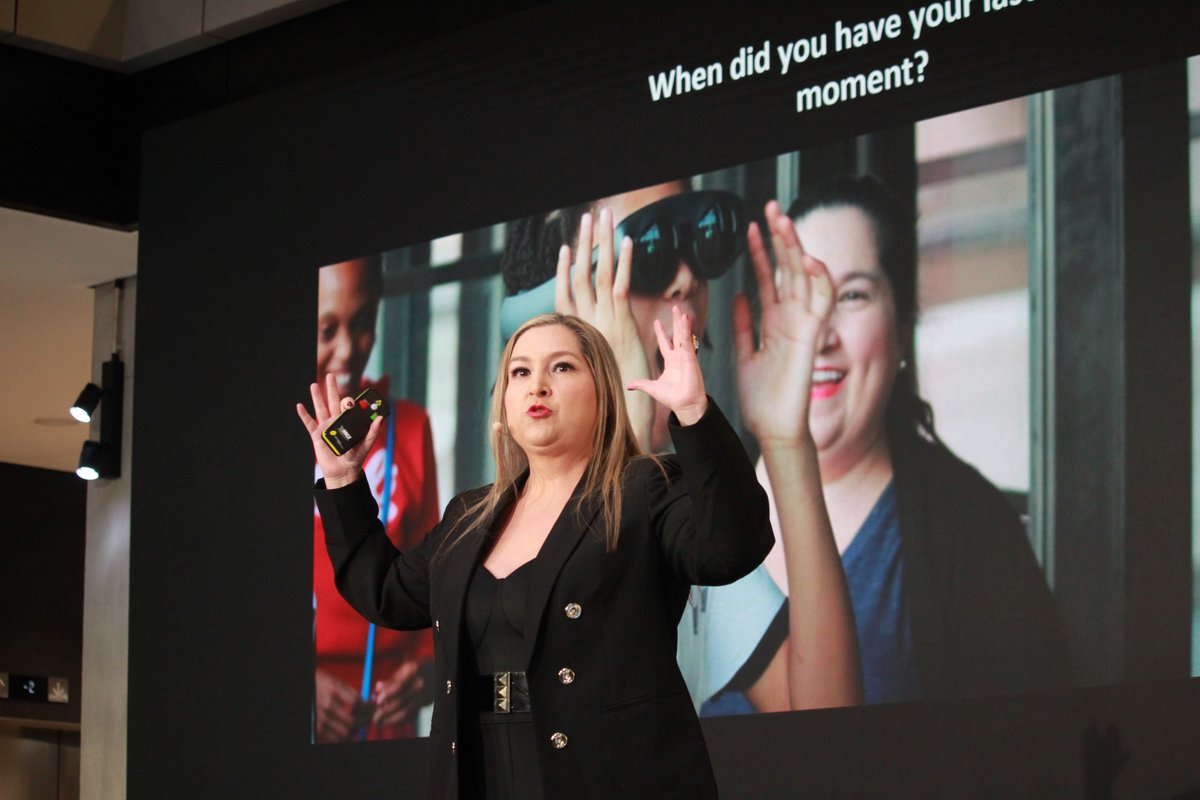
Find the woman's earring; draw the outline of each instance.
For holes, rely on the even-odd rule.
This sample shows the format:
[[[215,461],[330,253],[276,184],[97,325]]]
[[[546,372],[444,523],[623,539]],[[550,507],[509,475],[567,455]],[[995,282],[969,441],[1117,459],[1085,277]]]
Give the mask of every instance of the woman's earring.
[[[903,371],[908,368],[908,364],[907,359],[902,359],[899,363],[899,371]]]

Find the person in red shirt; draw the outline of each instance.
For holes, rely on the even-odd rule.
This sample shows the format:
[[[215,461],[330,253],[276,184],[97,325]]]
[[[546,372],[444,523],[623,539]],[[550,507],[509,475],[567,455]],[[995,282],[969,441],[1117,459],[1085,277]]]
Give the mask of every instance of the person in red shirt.
[[[314,552],[313,567],[315,661],[314,740],[320,742],[397,738],[418,735],[417,712],[432,701],[432,639],[429,630],[412,632],[373,628],[338,594],[326,549],[323,523],[314,506]],[[369,452],[363,467],[393,545],[403,548],[416,544],[439,520],[437,481],[429,417],[421,407],[406,400],[393,400],[388,426]],[[369,385],[387,397],[386,380],[365,382],[363,372],[374,345],[377,313],[383,287],[381,264],[377,256],[322,267],[319,274],[316,378],[321,385],[331,373],[344,395],[355,395]]]

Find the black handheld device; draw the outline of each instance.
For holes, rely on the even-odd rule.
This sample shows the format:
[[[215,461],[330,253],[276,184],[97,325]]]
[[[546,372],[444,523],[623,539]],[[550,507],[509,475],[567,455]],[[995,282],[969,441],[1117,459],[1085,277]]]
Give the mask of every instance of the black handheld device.
[[[360,442],[367,433],[372,422],[378,417],[386,417],[390,410],[386,401],[375,389],[367,388],[354,399],[354,404],[325,426],[322,437],[333,453],[340,456]]]

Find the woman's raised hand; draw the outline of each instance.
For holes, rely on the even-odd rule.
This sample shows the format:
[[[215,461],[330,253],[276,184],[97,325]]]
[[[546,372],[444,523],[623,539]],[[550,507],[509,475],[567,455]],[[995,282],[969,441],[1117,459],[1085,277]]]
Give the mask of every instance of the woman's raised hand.
[[[692,331],[690,316],[681,312],[677,305],[672,308],[673,330],[669,340],[660,320],[654,319],[654,327],[664,365],[662,374],[655,380],[646,379],[628,382],[626,388],[642,392],[673,411],[682,425],[689,425],[699,420],[707,409],[707,398],[697,356],[697,341]]]
[[[735,298],[733,325],[741,407],[747,425],[764,447],[774,442],[793,444],[806,437],[814,361],[820,346],[821,331],[834,305],[834,289],[826,265],[805,253],[792,221],[781,211],[777,201],[769,202],[765,214],[778,271],[773,274],[769,253],[758,225],[752,223],[748,231],[749,251],[757,282],[761,311],[760,340],[758,348],[754,348],[748,302],[742,294]]]
[[[595,242],[598,254],[594,283],[592,274],[593,218],[590,213],[582,215],[579,226],[579,235],[573,258],[571,249],[565,244],[560,250],[557,266],[555,288],[555,308],[557,312],[576,316],[592,324],[603,334],[614,352],[623,381],[627,384],[651,377],[650,365],[640,339],[629,301],[632,260],[632,242],[627,236],[622,240],[618,253],[614,253],[612,212],[607,208],[600,208]],[[648,451],[654,419],[654,407],[651,398],[641,394],[626,396],[630,418],[639,442]]]
[[[805,254],[793,223],[773,200],[766,206],[766,219],[778,268],[774,275],[759,226],[751,225],[747,238],[762,310],[759,348],[754,347],[747,299],[741,295],[734,300],[734,334],[743,418],[760,443],[778,517],[778,534],[785,556],[789,601],[789,636],[787,646],[787,676],[791,708],[797,709],[851,705],[861,702],[861,683],[856,630],[844,574],[824,500],[817,451],[808,427],[813,367],[834,302],[834,286],[824,263]]]
[[[333,489],[353,483],[362,474],[362,465],[381,429],[382,416],[373,421],[363,441],[340,456],[335,455],[322,438],[322,433],[326,425],[342,411],[354,405],[351,397],[340,398],[336,380],[332,374],[327,374],[324,388],[316,383],[311,384],[310,389],[313,405],[313,415],[309,414],[303,404],[297,404],[296,409],[301,421],[309,433],[317,462],[325,479],[326,488]]]

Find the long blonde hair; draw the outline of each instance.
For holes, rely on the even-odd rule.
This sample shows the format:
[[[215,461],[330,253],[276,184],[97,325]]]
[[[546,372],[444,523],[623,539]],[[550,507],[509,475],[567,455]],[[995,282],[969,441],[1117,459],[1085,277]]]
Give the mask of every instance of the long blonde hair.
[[[584,500],[595,495],[601,499],[606,548],[610,552],[617,549],[622,501],[621,480],[628,463],[642,455],[628,415],[620,373],[612,350],[602,333],[590,324],[574,316],[553,313],[538,316],[524,323],[509,339],[499,363],[493,391],[491,415],[491,441],[494,457],[496,478],[486,494],[466,509],[459,522],[461,531],[446,543],[452,546],[493,518],[496,511],[528,468],[528,460],[524,452],[508,432],[504,400],[509,380],[509,365],[515,345],[524,333],[535,328],[560,325],[572,332],[578,341],[583,359],[590,369],[595,384],[597,417],[591,444],[591,456],[583,478],[584,484],[573,512],[578,513]]]

